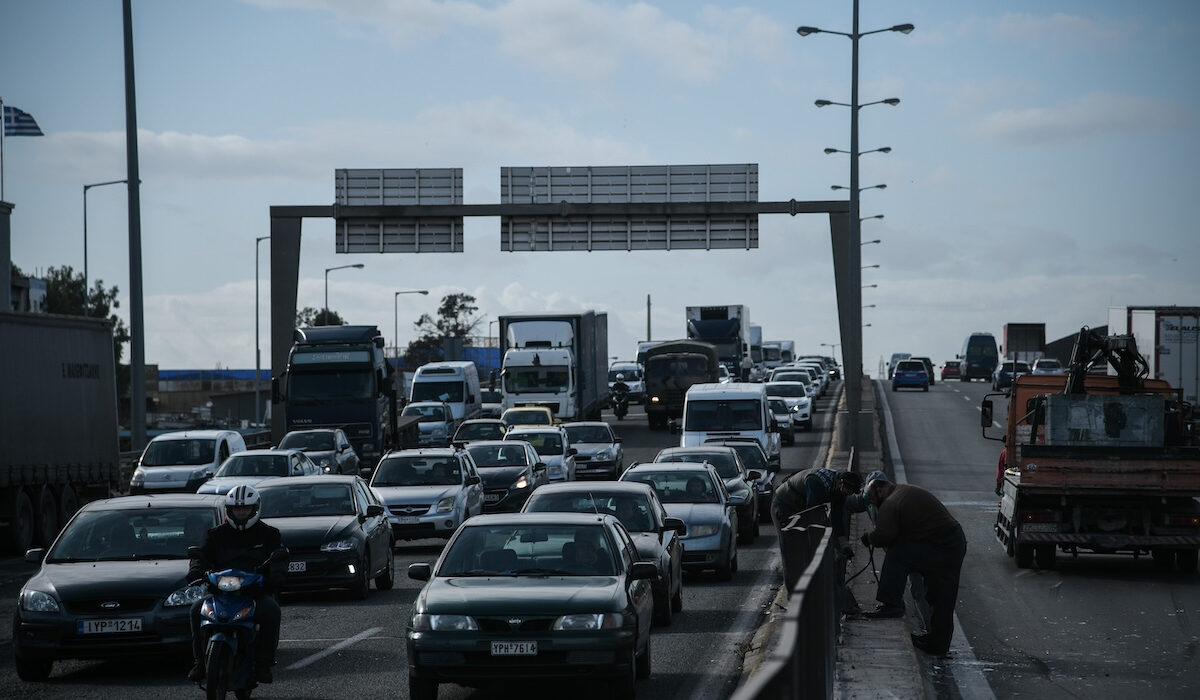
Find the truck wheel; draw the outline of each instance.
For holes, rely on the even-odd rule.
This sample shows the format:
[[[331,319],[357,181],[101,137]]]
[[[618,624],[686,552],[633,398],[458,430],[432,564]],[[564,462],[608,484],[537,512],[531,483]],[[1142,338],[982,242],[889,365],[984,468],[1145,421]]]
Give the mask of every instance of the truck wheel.
[[[29,496],[24,489],[19,488],[14,491],[12,507],[12,516],[9,524],[6,543],[13,553],[22,554],[31,547],[34,537],[34,508]]]
[[[74,516],[80,505],[78,498],[72,486],[68,484],[63,486],[59,496],[59,515],[60,523],[64,525]]]
[[[1165,573],[1170,572],[1174,568],[1176,557],[1175,550],[1156,548],[1151,551],[1154,567],[1157,571]]]
[[[43,485],[38,492],[37,499],[35,525],[35,539],[39,545],[48,548],[53,542],[58,533],[59,527],[59,513],[58,504],[51,486]]]
[[[1195,573],[1197,570],[1200,550],[1196,549],[1185,549],[1176,551],[1176,560],[1180,573]]]
[[[1033,565],[1034,555],[1034,546],[1030,544],[1023,544],[1019,543],[1015,545],[1015,553],[1014,555],[1016,566],[1021,569],[1028,569]]]
[[[1034,559],[1036,566],[1040,569],[1053,569],[1055,565],[1057,546],[1052,544],[1037,545],[1034,549]]]

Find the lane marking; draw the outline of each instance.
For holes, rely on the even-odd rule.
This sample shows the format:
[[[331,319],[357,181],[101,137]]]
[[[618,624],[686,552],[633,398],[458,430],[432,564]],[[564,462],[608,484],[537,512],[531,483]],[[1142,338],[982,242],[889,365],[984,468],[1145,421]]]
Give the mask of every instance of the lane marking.
[[[289,670],[296,670],[302,668],[325,658],[365,639],[372,637],[384,629],[381,627],[375,627],[364,631],[354,636],[343,640],[328,648],[304,658],[286,667]]]

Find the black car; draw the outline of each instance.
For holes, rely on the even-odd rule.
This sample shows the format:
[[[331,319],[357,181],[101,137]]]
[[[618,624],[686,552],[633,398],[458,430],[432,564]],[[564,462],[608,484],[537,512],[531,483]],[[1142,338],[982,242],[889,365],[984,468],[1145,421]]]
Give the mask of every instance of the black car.
[[[389,590],[394,584],[393,537],[383,504],[359,476],[330,475],[318,478],[290,477],[266,480],[256,485],[262,500],[260,518],[281,531],[283,545],[289,549],[290,557],[284,591],[349,589],[356,598],[366,598],[372,578],[378,590]]]
[[[724,438],[716,438],[705,441],[717,444],[724,445],[735,449],[746,470],[759,470],[764,477],[754,482],[755,489],[758,499],[758,505],[760,520],[770,521],[770,510],[775,487],[774,477],[777,473],[777,469],[773,469],[761,445],[756,438],[747,436],[738,437],[732,436]]]
[[[994,391],[998,391],[1008,389],[1012,386],[1015,376],[1031,374],[1032,370],[1027,362],[1021,361],[1005,361],[997,365],[992,378],[992,387]]]
[[[686,526],[682,520],[668,516],[651,485],[638,482],[606,482],[600,483],[567,482],[548,485],[532,494],[522,512],[577,512],[615,515],[628,532],[636,545],[640,560],[656,562],[660,575],[653,581],[655,620],[664,627],[671,623],[673,613],[682,610],[682,569],[683,551],[680,536],[686,533]]]
[[[294,448],[304,451],[311,460],[326,473],[347,474],[358,474],[360,460],[342,429],[316,428],[288,432],[279,444],[280,449]]]
[[[533,491],[548,483],[547,467],[530,443],[520,440],[495,440],[474,442],[467,445],[466,450],[474,461],[484,489],[483,513],[518,512]]]
[[[27,562],[42,564],[38,572],[22,587],[13,621],[13,649],[18,677],[24,680],[43,680],[50,675],[54,660],[128,658],[191,650],[190,607],[205,594],[203,586],[188,586],[188,547],[202,545],[206,532],[224,519],[224,495],[163,494],[119,497],[87,503],[74,515],[49,549],[31,549],[25,555]]]
[[[737,452],[731,447],[713,444],[698,446],[667,448],[660,451],[653,461],[657,463],[678,462],[689,462],[693,463],[708,462],[714,467],[724,482],[732,504],[736,507],[739,525],[738,538],[740,543],[747,544],[754,542],[758,535],[760,519],[757,483],[767,475],[759,470],[748,470],[743,464]]]

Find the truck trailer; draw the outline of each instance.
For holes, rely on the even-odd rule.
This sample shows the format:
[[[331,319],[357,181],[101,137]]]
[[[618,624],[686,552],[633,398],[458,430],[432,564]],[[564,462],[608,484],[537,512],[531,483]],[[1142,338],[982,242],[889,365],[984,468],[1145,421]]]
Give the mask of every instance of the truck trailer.
[[[645,392],[645,409],[650,429],[666,428],[671,420],[682,417],[687,390],[694,384],[720,382],[719,364],[715,347],[709,343],[689,340],[665,341],[648,350],[644,366]]]
[[[1200,336],[1200,307],[1160,306],[1109,306],[1108,329],[1109,334],[1129,334],[1134,337],[1147,362],[1149,378],[1164,379],[1183,392],[1183,398],[1194,406],[1200,405],[1200,352],[1198,348]]]
[[[608,361],[607,314],[590,310],[576,313],[513,314],[499,317],[502,356],[503,398],[502,405],[504,409],[522,406],[545,406],[561,421],[598,420],[609,398],[607,378]]]
[[[750,344],[750,324],[748,307],[741,305],[722,305],[718,306],[686,306],[686,335],[688,339],[710,343],[716,348],[719,362],[727,368],[731,375],[744,381],[748,379],[748,365],[752,364]]]
[[[49,546],[60,529],[83,503],[118,493],[120,472],[114,348],[111,322],[103,319],[33,313],[0,312],[0,383],[4,396],[0,403],[0,522],[4,529],[4,544],[10,552],[21,553],[33,546]]]

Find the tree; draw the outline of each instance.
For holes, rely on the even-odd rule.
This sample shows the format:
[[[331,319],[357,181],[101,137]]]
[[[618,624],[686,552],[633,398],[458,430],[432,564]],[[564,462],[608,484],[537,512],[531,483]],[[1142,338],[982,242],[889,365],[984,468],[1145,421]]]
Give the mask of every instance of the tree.
[[[413,367],[443,359],[443,344],[446,339],[461,339],[465,344],[481,320],[473,316],[478,310],[475,297],[469,294],[457,293],[443,297],[438,309],[436,318],[423,313],[413,325],[419,335],[417,339],[410,342],[405,352],[406,363]]]
[[[93,280],[93,285],[87,292],[88,305],[86,315],[84,304],[85,281],[82,273],[77,274],[71,266],[48,267],[45,276],[47,286],[46,309],[48,313],[79,316],[84,315],[96,318],[107,318],[113,323],[114,357],[118,364],[123,356],[123,347],[131,338],[129,331],[123,320],[111,310],[119,308],[118,287],[114,286],[106,289],[102,279]],[[26,277],[14,264],[12,270],[14,276]]]
[[[295,323],[297,328],[316,326],[337,325],[346,325],[347,323],[336,311],[325,309],[316,309],[312,307],[306,307],[297,313]]]

